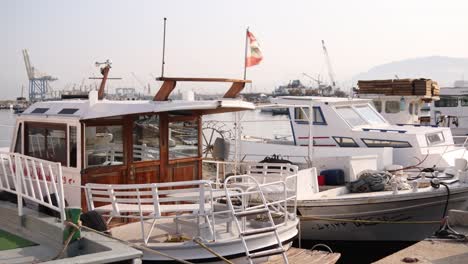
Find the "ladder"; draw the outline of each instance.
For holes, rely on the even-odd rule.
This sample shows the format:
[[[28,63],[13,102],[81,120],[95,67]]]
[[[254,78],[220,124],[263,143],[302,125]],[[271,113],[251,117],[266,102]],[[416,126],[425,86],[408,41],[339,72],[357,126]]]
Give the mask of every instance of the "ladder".
[[[226,193],[227,203],[233,217],[232,217],[239,234],[239,237],[245,250],[247,258],[250,264],[254,264],[253,259],[271,256],[274,255],[281,254],[285,264],[289,263],[279,235],[265,197],[260,185],[258,183],[253,177],[245,175],[240,176],[232,176],[226,179],[224,188]],[[272,249],[255,252],[251,252],[246,242],[246,237],[265,233],[274,233],[277,242]],[[265,227],[247,229],[246,220],[246,216],[257,216],[259,215],[267,216],[269,226]],[[245,191],[235,192],[228,190],[229,181],[239,179],[245,180],[247,178],[251,184]],[[257,195],[260,199],[260,203],[253,206],[249,206],[249,196],[253,195]],[[234,206],[232,200],[235,197],[241,198],[242,206]],[[241,224],[238,218],[241,218]],[[240,190],[237,187],[236,190]]]

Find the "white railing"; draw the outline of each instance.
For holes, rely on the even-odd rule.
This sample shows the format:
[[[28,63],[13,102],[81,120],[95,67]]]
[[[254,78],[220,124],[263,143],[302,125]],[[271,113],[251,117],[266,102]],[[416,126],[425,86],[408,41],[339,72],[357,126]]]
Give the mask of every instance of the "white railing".
[[[218,188],[212,188],[217,185],[212,181],[206,180],[143,184],[85,184],[86,196],[89,209],[98,211],[110,220],[115,217],[122,218],[131,218],[140,220],[141,235],[144,243],[148,243],[154,228],[158,225],[158,220],[165,218],[172,218],[178,230],[181,226],[188,226],[193,230],[197,230],[197,235],[206,241],[216,241],[218,237],[217,230],[221,228],[226,228],[226,232],[230,233],[230,224],[233,220],[232,211],[228,208],[226,199],[228,194],[224,188],[226,186],[230,196],[238,196],[242,198],[242,205],[236,208],[236,212],[254,208],[259,205],[258,196],[251,195],[253,187],[259,186],[260,190],[267,201],[269,212],[283,215],[278,225],[283,225],[288,221],[296,218],[297,172],[297,166],[286,164],[259,164],[242,164],[253,174],[235,176],[236,181]],[[152,220],[150,227],[145,227],[145,221]],[[249,230],[263,227],[248,226]],[[207,233],[202,230],[207,228],[211,231]],[[167,224],[164,220],[162,223]]]
[[[216,188],[220,188],[228,177],[237,176],[250,176],[237,178],[243,180],[242,185],[249,186],[253,184],[253,182],[249,182],[251,177],[260,184],[261,189],[267,199],[273,200],[277,203],[281,203],[277,201],[287,201],[290,211],[294,214],[296,213],[297,203],[297,183],[298,167],[295,165],[284,163],[277,163],[229,162],[225,161],[203,160],[203,163],[214,166],[214,174],[209,174],[214,180]],[[278,209],[276,210],[283,210],[284,208]]]
[[[258,209],[268,208],[270,216],[257,218],[250,219],[250,225],[246,223],[248,219],[244,217],[241,218],[240,232],[250,232],[263,227],[267,227],[271,224],[278,226],[286,225],[288,221],[296,219],[297,201],[297,190],[288,187],[288,182],[293,181],[296,187],[297,173],[289,176],[285,175],[283,179],[275,180],[261,184],[258,177],[252,174],[247,175],[229,176],[225,181],[225,187],[226,193],[230,190],[234,189],[241,190],[230,194],[231,198],[236,197],[241,203],[233,207],[234,212],[241,215],[245,212],[254,211]],[[252,220],[261,222],[256,226]],[[272,223],[268,223],[271,216]]]
[[[18,214],[23,216],[23,198],[39,205],[45,206],[58,213],[62,222],[65,220],[65,203],[63,185],[62,169],[60,163],[47,161],[16,153],[10,153],[0,152],[0,190],[12,193],[17,196],[18,204]]]

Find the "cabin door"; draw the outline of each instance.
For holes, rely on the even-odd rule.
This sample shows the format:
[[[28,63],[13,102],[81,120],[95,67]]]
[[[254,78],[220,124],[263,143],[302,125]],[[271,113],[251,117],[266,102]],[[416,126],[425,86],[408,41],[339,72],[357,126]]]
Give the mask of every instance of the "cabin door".
[[[197,115],[181,115],[165,114],[161,116],[161,126],[163,133],[161,140],[161,151],[163,164],[161,174],[161,182],[198,180],[202,178],[201,147],[201,117]]]
[[[128,149],[133,151],[129,154],[126,184],[140,184],[160,182],[160,166],[161,162],[160,137],[160,119],[159,115],[139,115],[135,117],[131,117],[128,121],[128,132],[129,144]]]

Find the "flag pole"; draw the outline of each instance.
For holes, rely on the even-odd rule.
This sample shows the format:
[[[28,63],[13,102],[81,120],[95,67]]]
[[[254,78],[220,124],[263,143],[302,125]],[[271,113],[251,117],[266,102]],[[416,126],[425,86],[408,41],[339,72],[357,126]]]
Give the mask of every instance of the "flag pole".
[[[249,27],[247,27],[245,37],[245,45],[244,62],[244,75],[243,77],[245,81],[246,79],[247,62],[248,45],[248,37]]]
[[[165,58],[165,49],[166,33],[166,22],[167,18],[165,16],[164,18],[164,22],[163,39],[163,43],[162,58],[162,62],[161,77],[164,77]]]

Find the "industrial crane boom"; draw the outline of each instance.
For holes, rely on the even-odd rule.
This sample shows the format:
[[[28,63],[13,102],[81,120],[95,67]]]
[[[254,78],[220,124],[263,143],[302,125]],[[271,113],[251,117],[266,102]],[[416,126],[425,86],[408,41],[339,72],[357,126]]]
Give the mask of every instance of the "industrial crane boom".
[[[28,78],[29,80],[34,79],[34,69],[31,65],[29,55],[27,50],[25,49],[23,50],[22,51],[23,55],[26,69],[27,71]]]
[[[324,40],[322,40],[322,46],[324,53],[325,58],[328,70],[328,73],[330,80],[332,88],[334,88],[336,87],[335,76],[332,66],[331,62],[327,49],[325,45]]]

